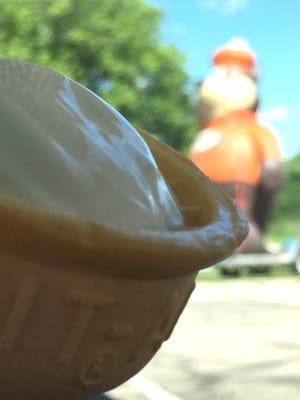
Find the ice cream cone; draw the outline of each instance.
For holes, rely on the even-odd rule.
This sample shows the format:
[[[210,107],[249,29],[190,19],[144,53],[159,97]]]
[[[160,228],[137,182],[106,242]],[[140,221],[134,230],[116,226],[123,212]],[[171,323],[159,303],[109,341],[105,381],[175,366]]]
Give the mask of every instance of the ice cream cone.
[[[173,191],[186,223],[177,229],[139,229],[131,227],[119,227],[61,214],[6,194],[0,197],[0,397],[6,400],[35,399],[52,400],[81,400],[92,394],[101,393],[119,385],[140,370],[153,356],[164,341],[168,339],[194,287],[195,278],[199,270],[225,258],[237,248],[247,233],[247,224],[242,214],[227,195],[200,172],[188,159],[157,140],[146,132],[140,132],[151,150],[166,181]]]

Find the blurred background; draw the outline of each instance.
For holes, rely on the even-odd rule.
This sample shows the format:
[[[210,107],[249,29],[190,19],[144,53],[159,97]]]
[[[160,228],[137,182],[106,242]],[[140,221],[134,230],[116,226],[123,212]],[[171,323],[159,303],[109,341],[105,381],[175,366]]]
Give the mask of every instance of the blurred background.
[[[182,1],[160,0],[0,0],[0,56],[18,58],[53,68],[82,83],[114,106],[134,125],[148,130],[178,150],[188,154],[191,145],[198,132],[197,120],[194,112],[196,84],[210,73],[212,52],[233,37],[243,37],[248,40],[259,59],[260,118],[278,132],[284,156],[283,169],[284,179],[266,235],[267,240],[275,245],[300,236],[300,185],[300,123],[299,74],[300,67],[299,44],[300,27],[299,23],[300,3],[293,0],[282,1],[252,0],[190,0]],[[237,276],[222,277],[215,267],[199,273],[197,288],[171,339],[154,359],[137,377],[108,394],[109,398],[124,400],[144,399],[167,400],[219,399],[246,400],[255,397],[264,400],[298,399],[300,387],[300,280],[292,266],[276,266],[264,274],[251,274],[244,270]]]
[[[190,0],[183,2],[167,0],[16,0],[0,1],[0,49],[2,57],[15,57],[54,68],[87,86],[114,106],[137,127],[142,127],[157,135],[176,149],[187,152],[197,132],[197,122],[193,111],[195,96],[195,84],[206,76],[211,68],[211,55],[216,48],[233,37],[245,37],[258,55],[260,72],[259,88],[261,95],[260,113],[263,119],[278,131],[286,160],[284,167],[285,189],[281,191],[268,233],[271,238],[277,240],[297,234],[300,214],[297,183],[300,177],[300,136],[297,131],[300,124],[298,77],[300,62],[298,50],[299,25],[297,19],[300,9],[300,4],[291,0],[270,2],[257,0]]]

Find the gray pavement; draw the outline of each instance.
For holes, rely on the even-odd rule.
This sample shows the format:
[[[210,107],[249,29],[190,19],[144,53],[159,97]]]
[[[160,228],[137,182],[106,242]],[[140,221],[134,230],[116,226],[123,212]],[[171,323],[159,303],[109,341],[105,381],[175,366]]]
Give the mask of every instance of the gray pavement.
[[[289,278],[266,278],[247,280],[228,280],[217,283],[200,282],[192,296],[170,339],[147,366],[135,377],[125,384],[109,393],[110,398],[114,400],[248,400],[298,400],[300,396],[300,276],[296,276]]]

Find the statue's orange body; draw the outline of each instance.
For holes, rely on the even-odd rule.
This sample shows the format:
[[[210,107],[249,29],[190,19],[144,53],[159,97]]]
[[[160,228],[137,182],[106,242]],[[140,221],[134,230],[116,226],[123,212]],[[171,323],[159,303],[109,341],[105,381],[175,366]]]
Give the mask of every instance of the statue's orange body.
[[[261,166],[266,159],[280,160],[281,154],[276,138],[271,130],[262,125],[258,120],[254,112],[248,111],[235,111],[223,117],[212,120],[200,134],[191,150],[191,158],[196,165],[206,174],[212,179],[220,183],[243,183],[251,185],[256,185],[260,181],[261,175]]]

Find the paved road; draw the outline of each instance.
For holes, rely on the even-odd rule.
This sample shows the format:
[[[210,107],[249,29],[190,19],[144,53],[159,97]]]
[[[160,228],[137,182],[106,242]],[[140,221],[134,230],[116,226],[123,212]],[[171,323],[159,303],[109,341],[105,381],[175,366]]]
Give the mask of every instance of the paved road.
[[[199,283],[171,338],[144,370],[127,383],[109,393],[111,399],[118,400],[244,400],[299,400],[300,393],[300,276],[288,278],[278,278],[254,279],[245,281],[231,280],[219,283]]]

